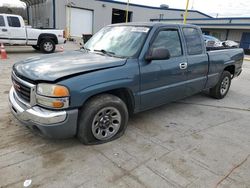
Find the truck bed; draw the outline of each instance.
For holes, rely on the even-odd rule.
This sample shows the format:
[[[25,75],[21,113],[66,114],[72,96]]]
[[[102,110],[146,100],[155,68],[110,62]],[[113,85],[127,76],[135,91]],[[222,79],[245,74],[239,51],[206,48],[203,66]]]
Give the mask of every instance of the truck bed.
[[[232,48],[230,49],[226,49],[207,51],[207,52],[209,63],[208,81],[206,87],[209,88],[215,86],[218,81],[220,76],[224,69],[225,65],[229,66],[231,65],[234,70],[235,73],[234,76],[238,76],[241,73],[243,60],[244,56],[244,52],[243,49],[239,48]]]

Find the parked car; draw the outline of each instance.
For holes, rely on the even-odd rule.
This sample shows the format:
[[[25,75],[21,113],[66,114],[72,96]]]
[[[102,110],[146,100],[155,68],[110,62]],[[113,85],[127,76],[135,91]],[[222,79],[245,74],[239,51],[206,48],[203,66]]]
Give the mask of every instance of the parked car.
[[[32,46],[35,50],[40,50],[45,53],[50,53],[54,52],[56,45],[65,43],[64,32],[63,30],[43,29],[35,29],[25,25],[23,18],[21,16],[9,14],[0,14],[0,43],[14,45],[23,45]]]
[[[239,48],[211,51],[207,52],[200,28],[193,25],[163,24],[153,23],[133,23],[112,25],[105,27],[96,34],[85,44],[84,49],[39,57],[30,58],[14,64],[12,74],[13,85],[9,93],[10,107],[14,116],[24,124],[43,135],[55,138],[63,138],[77,136],[83,144],[100,144],[118,138],[123,134],[127,126],[129,115],[149,109],[196,94],[209,88],[211,96],[217,99],[222,99],[227,95],[233,78],[241,74],[243,59],[243,50]]]
[[[204,40],[206,45],[206,47],[211,48],[211,47],[214,48],[237,48],[239,47],[239,43],[235,42],[231,40],[221,41],[217,38],[209,35],[203,35]]]
[[[215,37],[208,35],[203,35],[204,40],[206,45],[206,47],[223,47],[223,45],[221,41]]]
[[[239,48],[239,46],[240,44],[234,41],[230,40],[225,40],[227,41],[223,41],[223,46],[228,47],[235,48]]]

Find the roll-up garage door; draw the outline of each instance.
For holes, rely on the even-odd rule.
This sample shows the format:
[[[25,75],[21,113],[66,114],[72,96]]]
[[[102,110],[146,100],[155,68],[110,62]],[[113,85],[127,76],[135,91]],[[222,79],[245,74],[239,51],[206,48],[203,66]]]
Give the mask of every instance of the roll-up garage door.
[[[82,37],[82,34],[92,34],[93,24],[93,11],[84,9],[76,8],[67,8],[69,9],[70,17],[70,33],[71,37]]]

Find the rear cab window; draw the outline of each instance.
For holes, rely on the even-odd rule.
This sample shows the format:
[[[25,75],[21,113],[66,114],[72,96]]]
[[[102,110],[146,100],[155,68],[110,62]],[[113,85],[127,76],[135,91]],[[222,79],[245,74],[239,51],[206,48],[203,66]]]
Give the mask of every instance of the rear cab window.
[[[203,50],[204,48],[200,33],[199,33],[198,29],[190,27],[185,27],[187,28],[183,28],[183,32],[185,40],[187,47],[188,56],[189,55],[198,55],[203,53]]]
[[[0,27],[4,27],[5,25],[4,17],[2,16],[0,16]]]
[[[21,24],[19,18],[14,16],[7,16],[7,19],[9,27],[21,27]]]

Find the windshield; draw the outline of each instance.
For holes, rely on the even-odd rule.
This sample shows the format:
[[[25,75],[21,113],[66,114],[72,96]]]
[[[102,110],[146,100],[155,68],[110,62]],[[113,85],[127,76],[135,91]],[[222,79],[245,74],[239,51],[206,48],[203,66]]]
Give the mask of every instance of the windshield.
[[[92,52],[97,52],[106,53],[104,54],[120,57],[132,57],[136,55],[140,50],[149,31],[149,27],[125,26],[109,26],[102,29],[97,33],[85,44],[84,48],[91,51]]]

